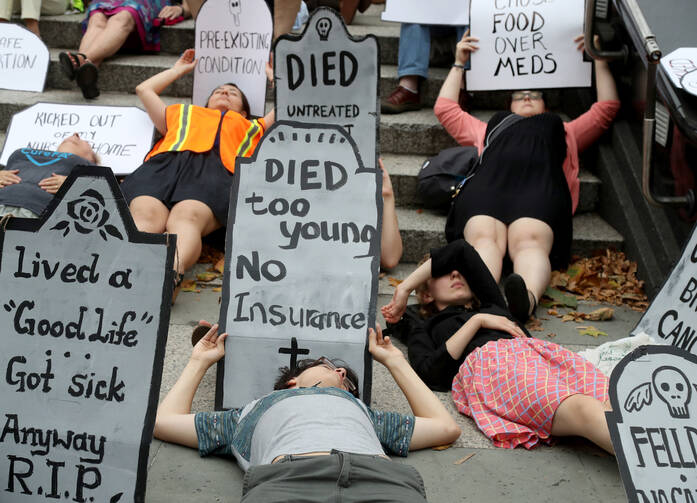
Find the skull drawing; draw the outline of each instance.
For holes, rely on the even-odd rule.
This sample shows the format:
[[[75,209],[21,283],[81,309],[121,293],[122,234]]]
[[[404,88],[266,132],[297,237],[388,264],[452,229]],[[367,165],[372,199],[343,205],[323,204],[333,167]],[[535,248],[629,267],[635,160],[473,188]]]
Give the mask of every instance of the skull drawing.
[[[325,41],[328,39],[328,35],[330,31],[332,26],[332,22],[330,18],[324,17],[318,20],[316,25],[316,29],[320,37],[320,40]]]
[[[672,418],[689,418],[687,405],[690,401],[691,397],[691,386],[686,376],[682,371],[675,367],[669,366],[663,366],[658,368],[653,372],[652,379],[654,388],[658,396],[667,406]]]
[[[230,12],[233,16],[233,19],[236,26],[240,25],[241,4],[241,0],[229,0],[229,8]]]

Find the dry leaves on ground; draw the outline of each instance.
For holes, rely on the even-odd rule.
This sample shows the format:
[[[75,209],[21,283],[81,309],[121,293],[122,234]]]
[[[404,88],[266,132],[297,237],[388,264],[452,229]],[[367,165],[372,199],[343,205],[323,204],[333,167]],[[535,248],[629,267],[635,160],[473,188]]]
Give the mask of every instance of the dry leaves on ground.
[[[581,335],[588,335],[593,337],[604,336],[608,335],[606,332],[599,330],[593,326],[578,326],[576,330],[579,330]]]
[[[636,262],[628,260],[623,252],[608,249],[592,257],[579,259],[572,263],[566,271],[553,271],[550,287],[556,289],[576,294],[580,300],[591,300],[621,306],[626,306],[638,311],[645,311],[648,306],[648,301],[643,289],[643,282],[636,277],[637,266]]]
[[[403,280],[400,280],[396,278],[387,276],[388,281],[391,286],[396,288]]]
[[[224,260],[224,252],[205,243],[203,243],[201,254],[197,262],[202,263],[217,264],[220,260]]]
[[[542,321],[539,319],[533,316],[528,321],[525,325],[525,326],[528,330],[529,331],[543,331],[542,325]]]

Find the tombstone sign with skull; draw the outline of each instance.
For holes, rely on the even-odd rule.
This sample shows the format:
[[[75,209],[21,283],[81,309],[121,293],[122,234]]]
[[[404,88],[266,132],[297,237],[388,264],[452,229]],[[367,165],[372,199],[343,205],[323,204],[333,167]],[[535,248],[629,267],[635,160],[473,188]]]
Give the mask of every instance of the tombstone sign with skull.
[[[615,368],[611,377],[609,391],[612,411],[605,413],[626,493],[630,502],[659,501],[673,501],[676,494],[682,495],[681,501],[696,501],[697,497],[697,410],[693,398],[697,390],[697,356],[672,346],[641,346],[622,360]]]

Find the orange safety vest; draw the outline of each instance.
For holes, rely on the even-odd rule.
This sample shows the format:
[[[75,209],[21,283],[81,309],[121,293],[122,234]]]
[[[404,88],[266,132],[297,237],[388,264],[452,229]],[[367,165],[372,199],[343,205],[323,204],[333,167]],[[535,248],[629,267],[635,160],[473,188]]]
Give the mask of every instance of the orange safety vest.
[[[167,106],[166,111],[166,131],[165,135],[146,156],[146,161],[158,154],[165,152],[188,151],[199,153],[210,151],[213,147],[222,116],[221,111],[192,105],[179,104]],[[234,173],[236,156],[248,157],[252,154],[265,130],[264,119],[248,120],[235,111],[229,111],[224,115],[220,135],[220,157],[223,164],[230,172]]]

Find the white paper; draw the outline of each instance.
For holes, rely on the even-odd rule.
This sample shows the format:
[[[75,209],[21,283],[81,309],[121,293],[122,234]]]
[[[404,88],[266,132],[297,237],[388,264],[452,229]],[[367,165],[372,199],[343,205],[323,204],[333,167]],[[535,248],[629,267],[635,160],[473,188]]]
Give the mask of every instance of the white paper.
[[[382,14],[382,20],[395,22],[442,25],[455,25],[457,26],[469,24],[469,16],[470,0],[387,0],[384,11]]]
[[[583,32],[584,0],[567,0],[546,3],[541,0],[474,0],[471,5],[471,34],[479,39],[479,50],[472,53],[471,68],[467,76],[467,90],[534,89],[568,87],[586,87],[591,85],[591,62],[583,62],[582,52],[577,49],[573,39]]]
[[[49,52],[45,44],[38,37],[28,30],[15,24],[7,23],[0,23],[0,89],[41,92],[43,91],[49,63]]]
[[[697,48],[680,48],[661,58],[661,64],[676,88],[682,88],[694,95],[697,95]]]
[[[10,124],[0,160],[0,164],[6,164],[12,152],[19,148],[31,148],[43,150],[56,150],[62,141],[68,136],[77,133],[91,145],[93,149],[101,158],[100,165],[110,167],[117,176],[131,173],[141,165],[152,144],[154,128],[152,122],[146,112],[136,107],[77,105],[46,103],[38,103],[12,116]]]
[[[266,94],[266,85],[267,79],[265,70],[272,44],[272,21],[270,12],[264,0],[207,0],[203,5],[196,20],[195,37],[195,47],[197,63],[194,75],[193,104],[205,107],[208,97],[215,88],[226,83],[233,83],[247,96],[252,115],[263,116]]]

